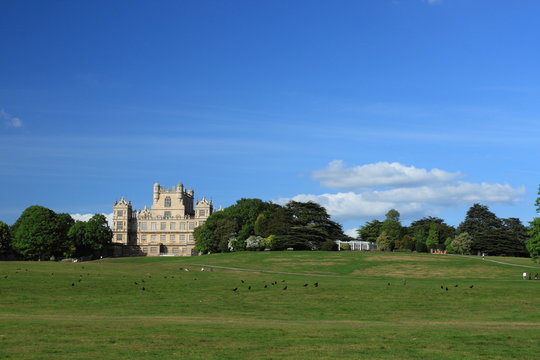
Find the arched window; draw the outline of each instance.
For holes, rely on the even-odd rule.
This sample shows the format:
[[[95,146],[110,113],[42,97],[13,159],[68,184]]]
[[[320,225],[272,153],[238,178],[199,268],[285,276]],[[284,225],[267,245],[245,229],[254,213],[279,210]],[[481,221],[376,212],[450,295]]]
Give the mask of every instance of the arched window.
[[[165,196],[165,201],[164,206],[167,207],[171,207],[171,199],[168,195],[166,198]]]

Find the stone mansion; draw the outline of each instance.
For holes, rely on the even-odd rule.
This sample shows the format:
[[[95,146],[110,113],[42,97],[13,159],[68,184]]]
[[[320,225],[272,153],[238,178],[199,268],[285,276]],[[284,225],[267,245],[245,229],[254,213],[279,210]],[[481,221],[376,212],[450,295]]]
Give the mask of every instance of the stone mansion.
[[[113,210],[113,243],[123,249],[123,256],[127,253],[152,256],[166,255],[175,256],[193,256],[195,243],[193,233],[196,227],[203,224],[213,211],[212,201],[207,201],[204,197],[194,205],[194,189],[185,190],[182,182],[168,190],[155,182],[153,188],[153,202],[150,210],[145,206],[141,211],[133,210],[130,202],[122,198],[114,203]]]

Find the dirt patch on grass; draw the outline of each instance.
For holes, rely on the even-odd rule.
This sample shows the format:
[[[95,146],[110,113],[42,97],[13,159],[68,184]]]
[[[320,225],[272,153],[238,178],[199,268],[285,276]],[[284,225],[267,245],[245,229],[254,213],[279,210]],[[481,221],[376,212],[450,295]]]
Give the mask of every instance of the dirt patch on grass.
[[[481,267],[477,267],[471,266],[463,268],[440,268],[431,266],[427,266],[423,264],[401,264],[398,263],[386,266],[383,265],[370,267],[366,269],[357,269],[350,275],[357,276],[378,276],[399,277],[430,278],[482,278],[486,279],[503,277],[507,274],[506,270]]]
[[[439,255],[440,256],[432,255],[434,256],[426,255],[399,255],[384,253],[380,253],[378,254],[371,254],[363,258],[362,260],[367,261],[399,261],[418,262],[422,261],[429,262],[448,261],[449,259],[443,256]]]

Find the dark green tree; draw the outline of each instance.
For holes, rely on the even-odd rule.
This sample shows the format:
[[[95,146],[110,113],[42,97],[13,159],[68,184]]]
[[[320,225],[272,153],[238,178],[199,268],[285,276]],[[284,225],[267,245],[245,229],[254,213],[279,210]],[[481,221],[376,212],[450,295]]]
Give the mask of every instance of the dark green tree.
[[[80,221],[75,222],[71,227],[68,233],[68,236],[71,241],[71,256],[79,257],[92,255],[97,251],[102,250],[106,246],[112,242],[112,231],[108,225],[107,221],[104,215],[100,214],[96,214],[86,222]]]
[[[471,252],[487,252],[495,256],[490,250],[490,246],[487,239],[491,241],[494,239],[490,234],[492,232],[503,227],[503,222],[486,206],[474,203],[468,211],[464,220],[458,227],[457,232],[460,233],[466,232],[473,237],[473,243],[471,247]]]
[[[536,262],[540,257],[540,217],[536,217],[530,223],[530,229],[528,233],[529,237],[526,244],[527,249],[532,259]],[[540,186],[538,192],[539,197],[535,200],[536,212],[540,214]]]
[[[376,242],[378,238],[382,231],[382,224],[384,223],[376,219],[369,222],[366,222],[361,228],[357,230],[360,240],[372,242]]]
[[[12,238],[10,228],[7,224],[1,221],[0,222],[0,255],[6,254],[10,252],[11,250],[11,246]]]
[[[69,222],[65,216],[61,215],[59,216],[51,210],[40,206],[29,206],[21,215],[13,226],[13,240],[12,245],[14,250],[20,254],[26,259],[48,259],[52,257],[59,258],[70,252],[71,246],[67,240],[67,230]]]

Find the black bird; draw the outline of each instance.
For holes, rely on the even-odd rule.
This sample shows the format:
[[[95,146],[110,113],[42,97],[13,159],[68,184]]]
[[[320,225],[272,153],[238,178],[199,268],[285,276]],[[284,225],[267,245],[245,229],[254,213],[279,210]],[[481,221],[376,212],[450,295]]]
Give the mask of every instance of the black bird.
[[[267,285],[265,283],[264,288],[267,288]]]
[[[133,283],[136,285],[138,285],[138,283],[136,282]]]
[[[81,279],[79,279],[78,282],[81,282]]]
[[[144,284],[145,280],[144,279],[141,280]]]
[[[316,287],[320,286],[319,285],[317,281],[314,285]]]
[[[445,291],[448,291],[448,287],[444,288],[447,290]]]
[[[386,284],[389,286],[390,286],[390,283]]]
[[[251,286],[248,286],[248,290],[251,290]]]
[[[283,290],[287,290],[288,287],[286,285],[283,289]]]
[[[283,282],[285,282],[285,280],[280,281]]]
[[[472,289],[474,286],[475,285],[471,285],[468,287]]]
[[[458,287],[460,285],[457,284],[453,287]]]
[[[309,285],[306,283],[302,286],[307,287]]]
[[[236,288],[232,289],[232,291],[236,292],[238,289],[239,288],[234,287]]]
[[[140,290],[145,291],[145,287],[141,287],[143,288]]]
[[[444,287],[445,286],[441,285],[441,289],[444,289]]]
[[[75,286],[74,282],[73,284],[72,282],[71,286]]]
[[[241,283],[244,283],[244,280],[241,280]]]

